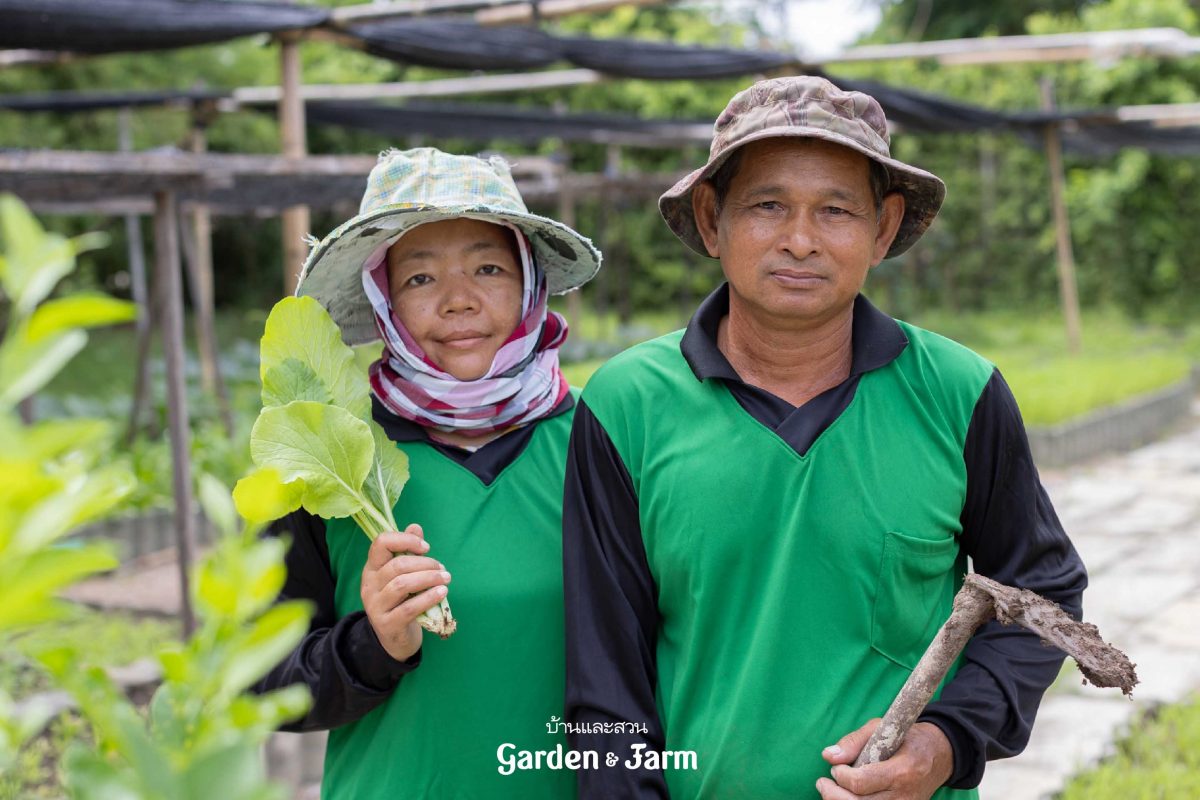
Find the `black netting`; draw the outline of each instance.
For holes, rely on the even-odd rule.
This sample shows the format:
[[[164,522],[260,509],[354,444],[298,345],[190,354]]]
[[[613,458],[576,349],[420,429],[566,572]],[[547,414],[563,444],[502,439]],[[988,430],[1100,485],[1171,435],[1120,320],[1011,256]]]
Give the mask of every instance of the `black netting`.
[[[0,108],[17,111],[48,111],[65,113],[128,107],[144,107],[217,100],[230,96],[228,91],[182,90],[178,91],[103,92],[58,92],[0,96]]]
[[[596,39],[584,37],[554,37],[532,27],[514,26],[487,27],[469,21],[430,19],[398,20],[355,26],[347,32],[363,40],[368,51],[380,57],[428,66],[456,69],[525,69],[541,67],[563,60],[612,75],[653,79],[708,79],[752,74],[796,63],[792,57],[768,52],[701,47],[628,39]]]
[[[164,49],[222,41],[246,35],[317,26],[330,18],[328,9],[271,2],[244,2],[229,0],[0,0],[0,47],[102,53]]]
[[[571,141],[652,145],[664,146],[688,142],[707,144],[712,125],[711,121],[652,120],[624,115],[600,113],[560,113],[548,109],[479,104],[474,105],[413,102],[398,106],[355,102],[311,102],[306,106],[310,122],[368,130],[392,137],[406,137],[414,134],[481,141],[504,138],[533,144],[551,137]]]
[[[481,70],[492,69],[515,70],[543,67],[562,59],[562,48],[558,40],[536,29],[522,26],[482,27],[472,22],[426,19],[410,20],[397,19],[353,27],[349,32],[363,41],[368,52],[384,58],[427,66],[452,69]]]
[[[649,79],[712,79],[753,74],[795,64],[796,59],[779,53],[686,46],[670,43],[630,40],[571,37],[561,39],[565,46],[565,56],[572,63],[608,74]]]

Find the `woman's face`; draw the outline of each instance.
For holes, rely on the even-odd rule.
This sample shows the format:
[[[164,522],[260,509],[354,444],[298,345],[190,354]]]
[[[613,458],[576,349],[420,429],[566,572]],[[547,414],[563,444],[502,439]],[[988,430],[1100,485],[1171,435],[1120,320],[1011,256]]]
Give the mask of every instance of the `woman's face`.
[[[498,350],[520,322],[523,287],[522,270],[513,234],[499,225],[475,219],[460,218],[424,224],[404,234],[387,252],[387,265],[392,306],[395,313],[427,356],[442,370],[463,381],[481,378],[491,365]]]

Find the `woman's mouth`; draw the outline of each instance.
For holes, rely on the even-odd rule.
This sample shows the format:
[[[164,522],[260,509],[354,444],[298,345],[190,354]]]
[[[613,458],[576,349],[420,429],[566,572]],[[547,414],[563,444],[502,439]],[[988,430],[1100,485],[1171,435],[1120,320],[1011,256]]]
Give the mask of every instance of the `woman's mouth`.
[[[476,346],[483,341],[488,338],[488,334],[479,331],[470,330],[453,333],[439,339],[443,345],[449,347],[456,349],[470,349]]]

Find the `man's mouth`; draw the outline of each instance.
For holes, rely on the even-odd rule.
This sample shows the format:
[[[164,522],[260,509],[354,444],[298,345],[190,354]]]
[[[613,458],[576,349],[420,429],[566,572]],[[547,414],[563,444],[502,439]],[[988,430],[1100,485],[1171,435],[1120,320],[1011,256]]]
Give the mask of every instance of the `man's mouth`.
[[[782,268],[771,270],[769,274],[779,282],[784,285],[789,286],[802,286],[814,284],[825,280],[824,276],[816,272],[807,270]]]

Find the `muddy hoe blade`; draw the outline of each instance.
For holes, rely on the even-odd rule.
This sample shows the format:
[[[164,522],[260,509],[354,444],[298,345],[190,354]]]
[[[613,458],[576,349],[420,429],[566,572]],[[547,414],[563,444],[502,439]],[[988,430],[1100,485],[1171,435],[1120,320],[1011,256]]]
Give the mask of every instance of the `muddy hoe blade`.
[[[1005,624],[1017,624],[1038,634],[1046,645],[1056,647],[1075,659],[1086,681],[1100,687],[1118,687],[1128,696],[1138,681],[1134,665],[1123,652],[1104,641],[1095,625],[1074,620],[1056,604],[1031,591],[1010,587],[976,574],[969,574],[955,598],[950,616],[940,629],[855,762],[855,767],[887,760],[899,749],[907,732],[920,714],[974,632],[993,617]]]

